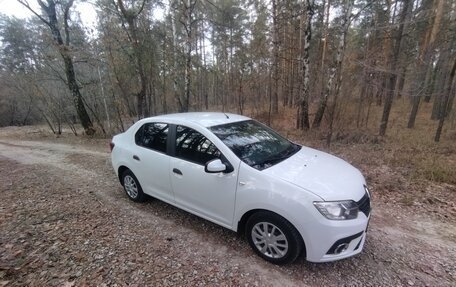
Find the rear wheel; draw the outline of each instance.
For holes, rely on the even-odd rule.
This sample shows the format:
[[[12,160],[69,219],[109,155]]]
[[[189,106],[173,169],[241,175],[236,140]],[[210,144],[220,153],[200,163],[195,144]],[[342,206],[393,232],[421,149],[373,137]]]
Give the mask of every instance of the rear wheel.
[[[145,200],[145,195],[143,192],[138,180],[137,179],[133,173],[129,170],[125,170],[122,174],[122,183],[125,191],[128,197],[132,200],[136,202],[141,202]]]
[[[278,264],[285,264],[295,261],[300,254],[304,245],[300,235],[294,226],[284,218],[274,213],[265,211],[254,213],[248,220],[246,226],[246,237],[253,250],[260,256],[271,263]]]

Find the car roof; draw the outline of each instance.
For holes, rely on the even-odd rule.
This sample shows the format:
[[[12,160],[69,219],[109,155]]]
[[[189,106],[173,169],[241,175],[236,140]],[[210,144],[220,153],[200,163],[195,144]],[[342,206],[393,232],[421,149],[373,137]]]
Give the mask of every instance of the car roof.
[[[242,121],[250,120],[250,118],[240,115],[230,113],[216,112],[189,112],[187,113],[180,113],[161,115],[144,119],[145,120],[163,121],[176,124],[194,123],[204,127],[208,127],[225,124]]]

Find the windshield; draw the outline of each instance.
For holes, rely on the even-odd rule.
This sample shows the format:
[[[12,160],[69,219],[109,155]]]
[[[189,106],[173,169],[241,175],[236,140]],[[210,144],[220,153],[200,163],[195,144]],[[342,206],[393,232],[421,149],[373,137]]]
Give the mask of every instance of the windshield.
[[[282,161],[296,153],[301,148],[299,145],[292,143],[285,138],[281,136],[271,129],[253,120],[238,122],[215,126],[208,128],[219,138],[244,162],[254,168],[261,170],[274,165]]]

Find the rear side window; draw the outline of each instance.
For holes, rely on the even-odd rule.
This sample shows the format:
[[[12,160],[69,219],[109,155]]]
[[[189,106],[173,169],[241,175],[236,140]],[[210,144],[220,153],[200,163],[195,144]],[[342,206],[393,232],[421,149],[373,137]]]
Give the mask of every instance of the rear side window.
[[[204,165],[209,161],[220,157],[220,152],[214,144],[204,136],[200,133],[190,128],[182,126],[177,126],[176,135],[176,157],[199,164]]]
[[[137,145],[150,149],[161,152],[166,153],[167,141],[168,132],[169,128],[167,124],[161,123],[146,123],[139,129],[135,135],[135,141]]]

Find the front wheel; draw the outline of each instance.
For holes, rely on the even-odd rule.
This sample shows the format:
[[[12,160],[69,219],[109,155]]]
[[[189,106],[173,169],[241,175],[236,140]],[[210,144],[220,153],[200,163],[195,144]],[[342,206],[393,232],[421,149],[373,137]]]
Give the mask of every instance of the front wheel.
[[[295,261],[302,251],[304,245],[300,235],[294,226],[284,218],[274,213],[265,211],[261,211],[252,215],[247,222],[246,227],[246,236],[251,247],[260,256],[271,263],[278,264],[285,264]]]
[[[122,184],[127,195],[131,200],[138,202],[143,202],[145,199],[145,195],[143,192],[138,180],[137,179],[133,173],[129,170],[125,170],[122,175]]]

